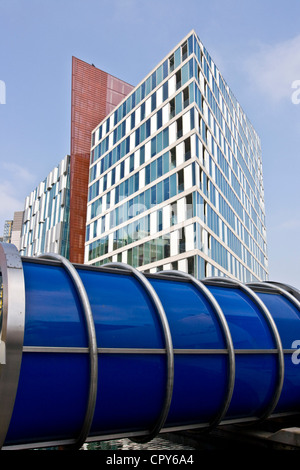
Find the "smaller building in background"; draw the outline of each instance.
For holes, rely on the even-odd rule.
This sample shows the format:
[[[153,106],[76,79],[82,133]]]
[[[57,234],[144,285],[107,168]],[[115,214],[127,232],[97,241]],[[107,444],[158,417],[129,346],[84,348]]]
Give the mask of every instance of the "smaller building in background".
[[[22,229],[24,211],[18,211],[14,213],[13,226],[12,225],[11,243],[15,245],[19,251],[20,249],[20,245]]]
[[[6,220],[4,225],[3,236],[3,242],[7,243],[11,243],[12,230],[13,224],[13,220]]]
[[[53,252],[69,258],[69,225],[70,205],[69,201],[70,195],[70,157],[66,156],[48,175],[25,200],[23,223],[20,244],[20,254],[26,256],[35,256],[41,253],[48,252]]]

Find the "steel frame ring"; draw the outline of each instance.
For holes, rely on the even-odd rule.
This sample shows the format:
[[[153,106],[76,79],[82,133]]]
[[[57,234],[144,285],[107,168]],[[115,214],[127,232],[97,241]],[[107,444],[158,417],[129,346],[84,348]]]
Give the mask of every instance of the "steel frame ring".
[[[26,307],[24,275],[21,257],[16,247],[12,244],[0,243],[0,273],[2,273],[3,297],[3,312],[0,327],[0,343],[1,349],[0,372],[0,449],[3,446],[9,427],[14,407],[15,400],[17,392],[22,359],[25,322],[25,311]]]
[[[239,288],[249,296],[259,308],[263,314],[268,325],[270,329],[274,339],[278,353],[278,379],[272,399],[262,415],[256,420],[256,423],[266,420],[271,414],[275,408],[277,404],[280,397],[283,385],[284,377],[284,355],[280,336],[275,323],[272,316],[269,311],[265,305],[252,289],[246,285],[234,279],[221,277],[210,277],[205,279],[208,281],[215,281],[218,283],[225,283],[229,285],[236,286]]]
[[[262,281],[262,284],[273,286],[275,288],[280,288],[277,290],[282,290],[282,292],[287,292],[300,303],[300,290],[292,286],[285,283],[278,282],[272,281]]]
[[[75,288],[82,306],[87,329],[90,361],[90,373],[89,392],[85,416],[81,430],[79,435],[75,442],[67,445],[68,449],[70,447],[78,449],[83,445],[87,438],[90,430],[94,414],[97,396],[98,368],[98,355],[95,329],[91,307],[85,288],[79,275],[73,265],[65,258],[59,254],[51,253],[47,253],[38,256],[39,258],[56,260],[60,262],[68,274]]]
[[[219,304],[206,286],[200,281],[190,274],[184,272],[171,270],[165,270],[158,273],[157,274],[161,276],[166,275],[173,275],[177,277],[189,280],[192,284],[197,289],[202,293],[211,305],[216,315],[224,337],[228,352],[229,370],[229,374],[227,390],[223,404],[223,405],[220,411],[214,419],[206,428],[209,431],[217,426],[222,421],[225,416],[231,401],[233,393],[235,380],[235,353],[230,331],[224,314]]]
[[[166,392],[164,403],[160,415],[156,424],[150,432],[145,436],[138,437],[131,440],[139,443],[148,442],[158,435],[163,427],[168,415],[173,394],[174,374],[174,354],[171,334],[166,314],[159,298],[154,289],[143,273],[128,264],[119,262],[112,262],[101,266],[105,268],[117,268],[132,273],[133,275],[143,287],[153,303],[158,314],[161,325],[163,330],[163,334],[165,342],[165,346],[167,358],[167,369]]]
[[[293,295],[285,289],[278,284],[274,284],[270,282],[250,282],[246,284],[247,286],[254,289],[256,286],[261,287],[267,286],[276,290],[282,294],[285,297],[292,303],[300,310],[300,301]]]

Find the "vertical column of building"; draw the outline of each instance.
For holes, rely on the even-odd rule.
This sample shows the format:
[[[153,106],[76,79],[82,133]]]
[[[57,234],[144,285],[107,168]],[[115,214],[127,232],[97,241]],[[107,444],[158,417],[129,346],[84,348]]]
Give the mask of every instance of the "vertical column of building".
[[[84,250],[86,219],[88,180],[89,178],[89,170],[91,139],[91,132],[96,126],[131,90],[132,86],[83,61],[73,57],[72,60],[72,83],[71,106],[71,153],[70,180],[70,261],[77,263],[84,263]]]

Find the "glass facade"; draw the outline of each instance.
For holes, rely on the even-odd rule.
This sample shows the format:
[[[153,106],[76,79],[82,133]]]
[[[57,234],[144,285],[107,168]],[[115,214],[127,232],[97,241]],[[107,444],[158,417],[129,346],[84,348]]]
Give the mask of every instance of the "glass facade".
[[[20,249],[21,255],[28,256],[35,256],[42,253],[51,252],[57,253],[69,258],[69,227],[70,205],[70,157],[66,156],[60,163],[34,191],[26,198],[25,203]]]
[[[195,32],[191,33],[93,130],[89,179],[85,253],[85,263],[99,265],[112,261],[122,261],[147,272],[154,272],[164,269],[176,269],[191,273],[200,278],[213,275],[231,275],[244,282],[257,279],[266,280],[268,275],[263,180],[260,141],[250,122]]]

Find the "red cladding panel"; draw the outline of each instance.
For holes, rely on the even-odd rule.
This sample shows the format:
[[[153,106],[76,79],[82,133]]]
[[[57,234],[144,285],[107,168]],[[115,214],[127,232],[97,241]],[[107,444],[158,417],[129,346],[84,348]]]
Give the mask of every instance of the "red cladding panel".
[[[70,261],[74,263],[84,263],[84,252],[86,217],[91,139],[91,132],[113,109],[117,105],[125,98],[134,87],[73,56],[72,61],[72,84],[71,107],[71,160],[70,171],[71,175],[70,184]]]

